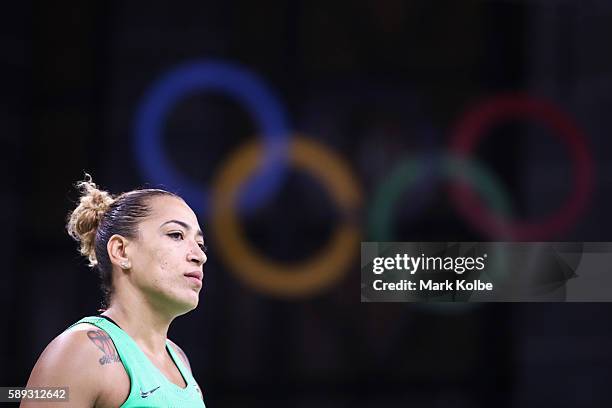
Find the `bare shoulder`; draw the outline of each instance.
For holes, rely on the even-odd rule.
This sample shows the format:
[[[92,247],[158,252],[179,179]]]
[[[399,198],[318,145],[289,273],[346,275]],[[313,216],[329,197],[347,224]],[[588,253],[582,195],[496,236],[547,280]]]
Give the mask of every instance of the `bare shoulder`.
[[[92,325],[86,324],[79,324],[56,337],[45,349],[34,366],[28,382],[28,387],[69,387],[69,398],[74,406],[106,406],[110,399],[114,405],[123,395],[123,399],[119,404],[123,403],[129,394],[130,382],[113,343],[109,336],[102,330]],[[37,401],[36,407],[45,407],[54,405],[42,405]]]
[[[191,373],[191,368],[189,360],[187,356],[183,350],[175,343],[172,340],[168,339],[168,340],[181,359],[189,370]]]

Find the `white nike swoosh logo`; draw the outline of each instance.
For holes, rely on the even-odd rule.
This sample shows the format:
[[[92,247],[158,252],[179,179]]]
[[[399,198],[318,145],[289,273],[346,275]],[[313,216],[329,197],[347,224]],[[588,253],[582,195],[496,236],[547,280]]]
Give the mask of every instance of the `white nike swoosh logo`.
[[[144,390],[143,392],[141,388],[141,396],[142,398],[146,398],[155,391],[161,387],[159,386],[157,387],[145,392]]]

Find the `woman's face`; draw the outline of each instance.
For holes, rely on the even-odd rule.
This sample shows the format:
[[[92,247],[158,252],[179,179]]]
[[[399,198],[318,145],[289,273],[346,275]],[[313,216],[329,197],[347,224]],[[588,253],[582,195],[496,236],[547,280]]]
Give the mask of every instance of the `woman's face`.
[[[138,239],[131,241],[126,250],[131,263],[131,271],[130,282],[143,292],[152,304],[172,314],[180,315],[193,309],[197,306],[203,278],[203,265],[208,259],[203,251],[204,241],[196,216],[189,206],[181,199],[170,196],[160,196],[150,199],[151,214],[140,222]]]

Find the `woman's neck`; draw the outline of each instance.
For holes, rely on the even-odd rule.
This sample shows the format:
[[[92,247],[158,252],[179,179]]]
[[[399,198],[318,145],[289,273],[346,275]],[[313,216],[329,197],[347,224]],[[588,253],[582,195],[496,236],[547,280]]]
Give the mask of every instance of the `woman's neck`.
[[[145,353],[154,356],[162,356],[166,354],[166,342],[168,329],[173,318],[167,317],[153,309],[149,304],[136,297],[132,297],[132,301],[115,299],[111,303],[110,307],[102,313],[113,320],[138,344]]]

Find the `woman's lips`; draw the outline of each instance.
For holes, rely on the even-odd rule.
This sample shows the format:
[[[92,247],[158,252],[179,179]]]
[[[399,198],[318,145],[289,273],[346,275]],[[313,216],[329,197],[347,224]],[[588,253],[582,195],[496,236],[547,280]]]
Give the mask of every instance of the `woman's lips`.
[[[184,276],[194,283],[198,284],[200,286],[202,285],[203,273],[202,271],[195,271],[184,274]]]

